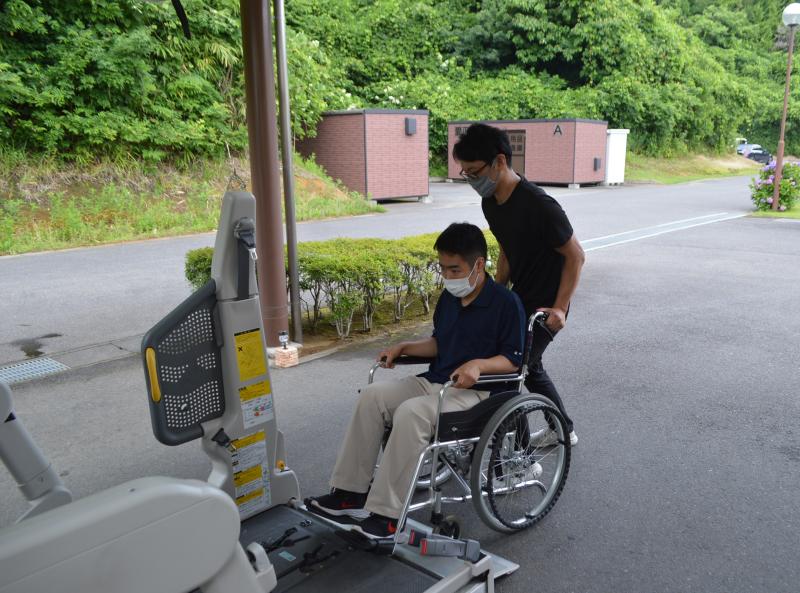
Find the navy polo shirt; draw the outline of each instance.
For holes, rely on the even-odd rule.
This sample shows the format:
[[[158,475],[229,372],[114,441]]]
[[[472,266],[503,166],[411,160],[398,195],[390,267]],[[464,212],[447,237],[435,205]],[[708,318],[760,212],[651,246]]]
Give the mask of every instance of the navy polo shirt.
[[[455,297],[445,290],[440,296],[433,317],[434,329],[432,335],[437,343],[437,356],[428,371],[419,375],[434,383],[446,383],[453,371],[466,362],[476,359],[487,359],[501,354],[517,366],[521,366],[525,327],[525,315],[520,301],[516,294],[499,285],[487,274],[484,284],[476,299],[466,307],[462,306],[460,298]]]

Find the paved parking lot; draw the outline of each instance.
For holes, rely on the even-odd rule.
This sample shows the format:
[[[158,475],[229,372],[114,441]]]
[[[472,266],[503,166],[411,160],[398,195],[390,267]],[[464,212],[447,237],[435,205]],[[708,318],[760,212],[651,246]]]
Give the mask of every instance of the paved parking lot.
[[[546,355],[547,367],[561,389],[580,438],[563,495],[550,516],[535,529],[509,537],[497,535],[480,524],[469,506],[452,507],[464,520],[466,533],[481,540],[485,547],[520,563],[522,569],[498,585],[501,592],[795,592],[800,578],[797,560],[798,490],[800,483],[800,414],[798,356],[800,328],[800,223],[778,220],[735,218],[589,251],[585,274],[566,329]],[[79,497],[134,477],[156,474],[204,478],[209,467],[195,443],[171,449],[157,444],[150,433],[142,369],[136,358],[126,358],[19,385],[15,390],[16,410]],[[298,473],[305,494],[322,492],[359,385],[364,382],[376,347],[352,349],[290,369],[273,371],[278,419],[285,434],[289,463]],[[0,525],[9,523],[24,507],[8,476],[0,472]],[[605,234],[627,231],[624,225]]]
[[[495,535],[475,519],[469,506],[454,507],[467,522],[467,531],[490,549],[522,563],[522,569],[498,588],[502,592],[557,591],[716,592],[795,591],[800,578],[797,557],[797,489],[800,484],[800,402],[797,398],[800,321],[796,313],[800,282],[800,224],[740,218],[590,253],[586,274],[568,326],[548,353],[548,367],[562,391],[580,437],[564,493],[549,518],[534,530],[511,537]],[[279,407],[284,422],[298,428],[286,440],[307,492],[322,491],[359,382],[370,364],[372,349],[343,353],[280,376],[286,401]]]

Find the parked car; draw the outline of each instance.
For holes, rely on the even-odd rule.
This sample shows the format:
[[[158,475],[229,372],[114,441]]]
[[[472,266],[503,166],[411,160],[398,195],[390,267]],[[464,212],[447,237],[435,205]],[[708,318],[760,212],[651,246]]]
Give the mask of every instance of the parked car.
[[[747,156],[748,153],[754,149],[763,149],[759,144],[749,143],[742,143],[736,146],[736,152],[741,155]]]
[[[757,148],[752,148],[745,156],[750,159],[763,164],[769,163],[772,159],[772,155],[762,147],[758,146]]]

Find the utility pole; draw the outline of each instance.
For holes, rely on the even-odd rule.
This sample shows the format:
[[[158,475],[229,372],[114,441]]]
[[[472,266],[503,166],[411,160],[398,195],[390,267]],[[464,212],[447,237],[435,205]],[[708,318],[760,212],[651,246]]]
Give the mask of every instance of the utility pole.
[[[293,159],[287,59],[284,0],[274,0],[276,35],[276,55],[278,63],[278,78],[280,98],[279,104],[280,124],[281,152],[283,168],[284,208],[285,218],[291,314],[292,318],[293,338],[295,342],[302,343],[302,316],[301,312],[297,252],[296,223],[294,193]]]
[[[240,6],[245,74],[246,107],[252,187],[256,202],[256,243],[258,254],[257,266],[262,316],[265,328],[267,346],[279,346],[279,332],[288,331],[288,313],[283,248],[283,231],[281,219],[278,143],[272,38],[271,13],[268,0],[240,0]]]
[[[780,185],[782,177],[783,162],[785,142],[784,142],[790,87],[793,53],[795,30],[800,21],[800,3],[792,3],[785,8],[783,12],[783,22],[789,29],[788,55],[782,116],[781,120],[779,138],[776,160],[776,167],[774,175],[774,182],[773,201],[771,206],[773,210],[778,210],[780,198]]]

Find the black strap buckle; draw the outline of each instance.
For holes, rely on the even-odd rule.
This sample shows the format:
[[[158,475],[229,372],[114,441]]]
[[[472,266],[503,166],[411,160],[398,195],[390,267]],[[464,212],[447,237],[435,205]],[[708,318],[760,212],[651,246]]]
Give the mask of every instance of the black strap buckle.
[[[234,229],[234,236],[237,240],[238,244],[237,255],[237,300],[246,300],[249,296],[250,288],[249,283],[250,259],[257,262],[257,257],[255,235],[255,224],[252,218],[243,218],[236,222]]]

